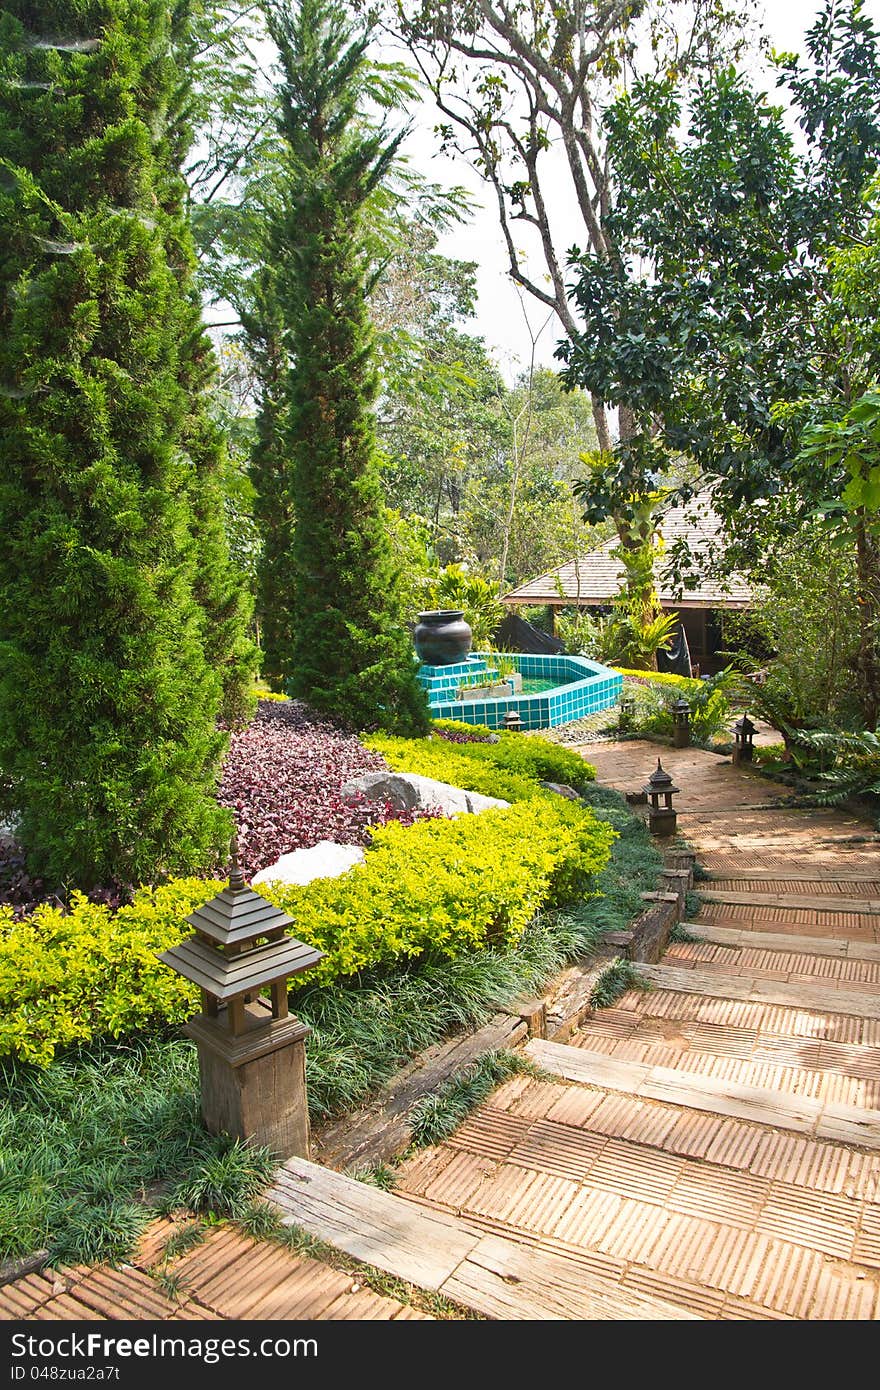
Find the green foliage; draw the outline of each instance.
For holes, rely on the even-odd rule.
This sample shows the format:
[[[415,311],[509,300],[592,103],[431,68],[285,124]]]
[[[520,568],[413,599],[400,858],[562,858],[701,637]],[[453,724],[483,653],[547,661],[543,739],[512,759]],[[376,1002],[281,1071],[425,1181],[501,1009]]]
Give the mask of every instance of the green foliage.
[[[214,369],[194,290],[194,258],[184,214],[178,159],[185,144],[186,83],[173,54],[184,15],[172,19],[166,5],[128,0],[59,1],[37,10],[19,2],[4,6],[0,23],[0,222],[14,230],[0,246],[0,767],[11,783],[30,866],[55,882],[138,881],[208,866],[229,834],[230,819],[212,797],[225,740],[215,727],[218,713],[245,717],[249,650],[243,639],[244,606],[226,554],[219,483],[224,450],[207,413],[205,390]],[[79,47],[53,42],[56,35],[96,42]]]
[[[163,1023],[179,1024],[191,1015],[199,993],[157,960],[156,954],[178,943],[187,932],[183,918],[222,885],[189,878],[135,893],[133,902],[114,913],[104,905],[89,902],[81,892],[72,895],[69,911],[43,904],[28,918],[13,922],[10,908],[0,908],[0,1056],[11,1054],[36,1065],[45,1065],[58,1049],[104,1036],[116,1037]]]
[[[634,963],[622,958],[617,958],[599,974],[594,983],[590,996],[590,1005],[595,1009],[604,1009],[612,1007],[621,996],[630,990],[635,989],[645,990],[650,988],[650,984],[638,971]]]
[[[797,737],[798,750],[805,748],[814,754],[819,754],[824,765],[821,770],[808,766],[805,771],[815,773],[827,789],[818,793],[812,799],[823,805],[837,805],[852,796],[880,797],[880,734],[868,730],[858,731],[835,731],[820,730],[811,732],[800,731]]]
[[[457,1129],[470,1112],[480,1104],[502,1083],[516,1075],[541,1076],[541,1070],[521,1053],[505,1050],[496,1050],[484,1054],[472,1065],[447,1080],[434,1092],[421,1098],[410,1112],[412,1143],[418,1148],[440,1143]]]
[[[677,627],[677,619],[674,614],[660,613],[646,620],[638,616],[635,605],[625,599],[615,604],[610,614],[593,616],[585,609],[576,609],[557,618],[556,631],[567,651],[618,667],[631,664],[647,671],[655,664],[657,651],[668,647]]]
[[[760,569],[761,588],[749,612],[725,616],[724,643],[735,651],[735,660],[747,670],[758,664],[768,668],[767,680],[747,696],[754,714],[760,712],[775,728],[795,730],[802,727],[850,725],[859,718],[856,674],[859,668],[860,618],[856,546],[848,526],[829,527],[816,521],[779,540]]]
[[[663,862],[643,820],[631,813],[622,796],[612,790],[594,784],[586,789],[582,795],[594,815],[612,827],[616,834],[610,860],[597,879],[597,895],[582,903],[565,909],[565,916],[599,935],[627,929],[644,908],[641,893],[655,890]]]
[[[381,727],[421,733],[427,726],[428,712],[405,625],[399,580],[385,524],[373,411],[378,385],[373,332],[368,317],[367,294],[372,256],[365,217],[369,199],[386,177],[400,141],[357,121],[368,41],[334,0],[305,0],[293,10],[274,4],[267,11],[270,33],[278,49],[283,73],[279,127],[285,153],[271,240],[271,261],[277,269],[276,297],[284,347],[293,363],[284,383],[284,491],[296,503],[290,558],[292,586],[272,595],[284,612],[288,638],[279,660],[292,692],[315,708],[358,727]]]
[[[180,1194],[205,1202],[217,1201],[217,1211],[236,1209],[270,1176],[267,1154],[206,1133],[200,1120],[197,1059],[192,1043],[153,1036],[147,1041],[74,1050],[44,1070],[6,1061],[0,1072],[0,1258],[23,1256],[47,1246],[54,1262],[76,1263],[123,1258],[158,1206],[172,1204]]]
[[[743,697],[743,681],[738,671],[731,667],[703,679],[686,678],[672,673],[647,673],[617,667],[627,678],[626,693],[637,698],[632,728],[640,733],[671,736],[674,730],[672,708],[676,700],[682,696],[687,699],[691,709],[690,720],[691,738],[694,743],[708,745],[722,735],[728,736],[734,712],[733,702]]]
[[[686,944],[698,941],[700,938],[689,931],[682,922],[675,922],[672,927],[669,934],[668,940],[675,943]]]
[[[472,630],[474,648],[482,651],[491,644],[492,635],[505,615],[506,611],[498,596],[498,586],[479,575],[469,573],[462,565],[450,564],[439,575],[426,580],[422,593],[424,610],[441,609],[461,609]]]
[[[515,945],[538,909],[568,902],[593,890],[594,876],[608,862],[612,830],[564,798],[537,795],[507,809],[450,820],[425,821],[406,829],[395,822],[376,830],[364,866],[337,879],[320,879],[307,886],[269,885],[263,891],[294,918],[294,934],[327,953],[321,963],[300,984],[345,980],[362,972],[418,959],[450,960],[463,953]],[[181,1023],[197,1006],[198,992],[155,958],[188,934],[183,918],[222,885],[191,879],[138,891],[132,903],[115,913],[74,893],[69,913],[43,905],[29,918],[13,922],[10,909],[0,909],[0,1051],[45,1066],[59,1049],[102,1036],[119,1037],[160,1023]]]
[[[205,1211],[220,1216],[237,1216],[248,1209],[257,1190],[269,1180],[274,1169],[274,1157],[268,1150],[237,1139],[227,1139],[226,1143],[217,1145],[170,1188],[162,1203],[165,1210],[173,1210],[181,1207],[198,1211]]]
[[[360,1103],[410,1057],[458,1029],[484,1026],[499,1011],[510,1007],[516,998],[537,993],[564,965],[591,952],[600,933],[575,910],[540,915],[530,923],[513,950],[492,949],[437,962],[419,962],[410,967],[367,976],[355,985],[339,983],[327,988],[307,986],[296,995],[296,1014],[311,1025],[308,1057],[310,1110],[314,1118],[346,1110]]]
[[[595,769],[576,753],[546,739],[501,730],[495,743],[452,744],[440,739],[410,740],[376,735],[366,740],[366,746],[381,754],[393,770],[419,774],[485,795],[511,801],[529,798],[541,793],[540,781],[564,783],[580,791],[595,779]],[[452,721],[438,721],[439,726],[489,733],[480,726],[459,725]]]
[[[348,1175],[360,1181],[384,1191],[390,1191],[394,1189],[397,1175],[393,1166],[383,1162],[378,1162],[345,1170]]]
[[[507,808],[404,827],[394,822],[376,830],[365,864],[336,880],[317,880],[305,887],[267,885],[264,892],[293,917],[295,935],[328,953],[311,974],[313,980],[327,983],[382,965],[418,958],[443,959],[492,946],[515,945],[536,911],[585,897],[610,854],[612,832],[582,808],[561,798],[536,796]]]

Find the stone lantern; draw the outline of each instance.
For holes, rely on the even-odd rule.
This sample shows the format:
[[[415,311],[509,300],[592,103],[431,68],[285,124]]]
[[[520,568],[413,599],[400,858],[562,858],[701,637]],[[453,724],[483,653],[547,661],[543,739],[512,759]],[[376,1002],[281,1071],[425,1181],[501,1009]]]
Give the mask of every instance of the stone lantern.
[[[675,833],[677,824],[677,814],[672,805],[672,796],[681,790],[675,786],[671,777],[662,767],[658,757],[657,768],[651,775],[643,789],[649,801],[649,829],[652,834],[658,836],[669,836]]]
[[[521,731],[523,727],[523,722],[518,710],[512,709],[505,714],[502,720],[502,725],[505,730],[512,731]]]
[[[223,1132],[267,1146],[280,1157],[309,1156],[310,1139],[305,1078],[305,1039],[310,1029],[288,1012],[287,979],[317,964],[323,953],[285,934],[292,919],[246,885],[239,867],[235,840],[228,886],[186,919],[196,934],[160,955],[162,961],[202,990],[202,1010],[184,1028],[198,1048],[203,1119],[209,1132]]]
[[[754,735],[757,729],[746,713],[734,725],[735,746],[734,755],[735,761],[740,762],[752,761],[754,748]]]
[[[683,748],[690,745],[690,721],[691,708],[687,699],[683,696],[679,696],[672,705],[673,729],[673,746],[677,748]]]

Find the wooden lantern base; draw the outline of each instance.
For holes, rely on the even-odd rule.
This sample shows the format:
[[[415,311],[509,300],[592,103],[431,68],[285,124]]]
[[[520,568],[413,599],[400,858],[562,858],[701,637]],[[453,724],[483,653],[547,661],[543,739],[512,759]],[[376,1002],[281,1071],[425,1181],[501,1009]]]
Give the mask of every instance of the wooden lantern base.
[[[281,1159],[310,1156],[310,1137],[305,1074],[305,1040],[311,1029],[293,1016],[277,1020],[254,1019],[253,1025],[237,1037],[228,1033],[223,1010],[217,1020],[198,1014],[183,1029],[196,1042],[199,1060],[203,1121],[211,1133],[226,1133],[267,1147]]]
[[[651,809],[649,813],[649,830],[652,836],[667,837],[675,834],[677,826],[677,812],[673,809],[659,808],[661,809]]]

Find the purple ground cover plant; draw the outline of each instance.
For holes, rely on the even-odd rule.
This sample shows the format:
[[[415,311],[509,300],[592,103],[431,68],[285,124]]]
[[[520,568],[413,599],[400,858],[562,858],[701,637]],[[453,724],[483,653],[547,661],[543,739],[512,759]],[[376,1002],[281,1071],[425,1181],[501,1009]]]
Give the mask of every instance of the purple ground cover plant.
[[[299,702],[260,701],[253,721],[247,729],[232,735],[218,790],[218,801],[232,810],[238,827],[242,868],[248,876],[275,862],[281,855],[329,839],[340,843],[367,845],[371,827],[395,819],[407,824],[439,814],[431,811],[398,811],[387,802],[370,801],[363,797],[342,798],[341,787],[348,780],[366,772],[388,769],[383,757],[364,748],[356,736],[314,716]],[[0,905],[12,905],[15,918],[29,915],[41,901],[63,906],[63,901],[44,880],[29,875],[22,852],[11,833],[0,833]],[[89,898],[116,908],[131,897],[132,886],[110,885],[93,890]],[[225,873],[225,864],[215,869],[217,877]]]
[[[366,772],[388,769],[381,756],[365,749],[355,736],[313,716],[300,702],[260,701],[253,723],[244,731],[233,734],[218,794],[220,802],[232,810],[238,824],[242,869],[251,875],[294,849],[310,847],[323,840],[362,845],[368,843],[370,827],[395,818],[407,824],[426,817],[426,812],[398,812],[388,803],[341,797],[342,784]]]

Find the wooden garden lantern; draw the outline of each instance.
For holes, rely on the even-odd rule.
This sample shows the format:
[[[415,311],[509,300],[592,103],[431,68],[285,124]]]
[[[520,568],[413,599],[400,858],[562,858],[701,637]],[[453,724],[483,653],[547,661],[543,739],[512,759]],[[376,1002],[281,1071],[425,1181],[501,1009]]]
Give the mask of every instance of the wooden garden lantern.
[[[737,762],[752,761],[754,748],[754,735],[757,728],[745,713],[734,725],[735,746],[734,755]]]
[[[649,829],[652,835],[667,836],[675,833],[677,822],[677,814],[672,805],[672,797],[681,790],[675,786],[671,777],[662,767],[658,757],[657,768],[651,775],[643,789],[649,800]]]
[[[679,696],[672,705],[673,728],[673,746],[677,748],[683,748],[690,746],[690,720],[691,708],[687,699],[683,696]]]
[[[308,1156],[310,1143],[305,1074],[305,1039],[310,1029],[288,1012],[287,980],[318,963],[323,953],[285,934],[292,919],[247,885],[239,870],[235,840],[228,886],[186,919],[196,934],[160,955],[161,960],[202,990],[203,1012],[190,1020],[183,1030],[196,1041],[199,1058],[203,1118],[207,1128],[266,1145],[281,1157]]]

